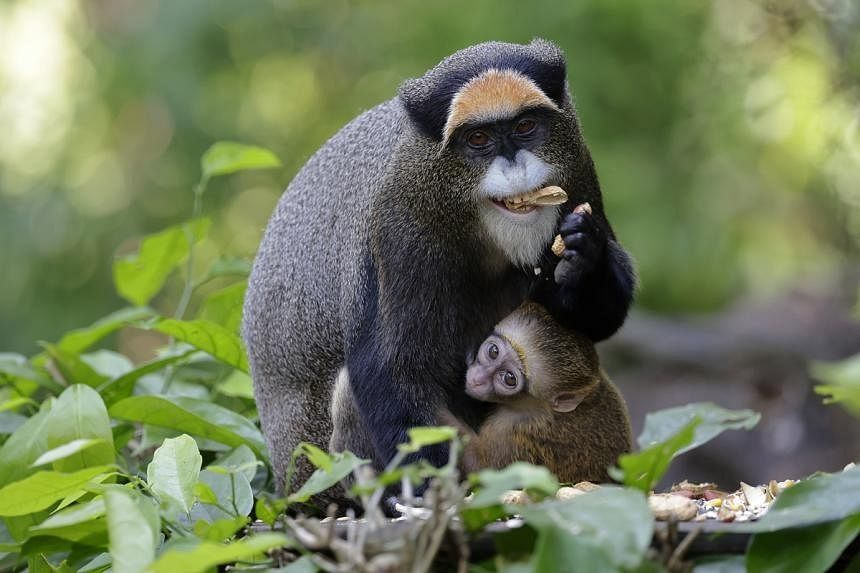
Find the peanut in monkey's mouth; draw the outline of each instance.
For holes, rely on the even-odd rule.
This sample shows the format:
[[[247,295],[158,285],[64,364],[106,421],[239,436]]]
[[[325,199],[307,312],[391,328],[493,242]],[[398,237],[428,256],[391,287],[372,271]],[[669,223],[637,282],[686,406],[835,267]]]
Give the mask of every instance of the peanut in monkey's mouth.
[[[563,204],[567,199],[567,195],[565,191],[559,187],[555,186],[549,186],[510,197],[499,199],[491,199],[494,204],[502,209],[515,214],[524,214],[529,213],[542,206],[551,206]]]
[[[528,204],[524,204],[520,202],[516,202],[517,197],[512,199],[500,200],[492,199],[493,204],[503,210],[516,214],[524,214],[529,213],[537,209],[537,205]]]

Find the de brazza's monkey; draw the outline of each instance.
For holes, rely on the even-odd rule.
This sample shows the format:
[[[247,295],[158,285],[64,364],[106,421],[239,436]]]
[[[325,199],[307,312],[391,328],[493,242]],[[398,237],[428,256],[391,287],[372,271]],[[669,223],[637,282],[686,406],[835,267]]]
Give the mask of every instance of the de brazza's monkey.
[[[244,310],[243,334],[248,348],[258,409],[280,489],[292,449],[303,440],[325,446],[332,434],[330,404],[336,373],[345,364],[364,439],[345,439],[349,449],[383,467],[411,427],[438,424],[435,413],[444,407],[476,428],[486,406],[466,396],[463,386],[466,351],[477,347],[494,325],[528,298],[540,303],[561,323],[597,341],[612,335],[625,320],[635,284],[631,261],[614,236],[603,210],[599,184],[567,88],[564,56],[556,45],[537,39],[528,45],[489,42],[457,51],[419,78],[404,82],[396,97],[360,115],[331,138],[301,169],[283,195],[269,223],[251,274]],[[511,199],[551,184],[565,189],[569,198],[566,205],[513,210]],[[557,273],[550,245],[556,232],[562,234],[567,272]],[[439,466],[447,461],[447,445],[422,449],[417,455]],[[573,206],[589,202],[594,213],[573,212]],[[299,465],[296,481],[305,479],[311,468]]]

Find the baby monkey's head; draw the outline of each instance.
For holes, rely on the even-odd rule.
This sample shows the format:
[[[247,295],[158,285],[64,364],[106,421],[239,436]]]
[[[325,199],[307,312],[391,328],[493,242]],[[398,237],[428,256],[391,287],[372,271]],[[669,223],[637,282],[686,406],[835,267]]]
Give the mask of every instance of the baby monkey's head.
[[[466,393],[475,399],[520,407],[548,408],[559,413],[573,411],[600,381],[599,361],[593,343],[585,337],[572,332],[559,325],[542,306],[527,302],[499,323],[492,334],[483,342],[475,354],[468,359]]]

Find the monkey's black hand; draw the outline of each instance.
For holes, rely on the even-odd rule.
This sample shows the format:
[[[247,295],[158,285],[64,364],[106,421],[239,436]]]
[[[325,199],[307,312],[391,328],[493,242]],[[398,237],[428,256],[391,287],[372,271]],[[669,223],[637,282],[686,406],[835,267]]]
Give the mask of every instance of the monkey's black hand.
[[[578,283],[586,276],[592,273],[605,255],[607,244],[607,236],[591,213],[583,211],[570,213],[564,217],[560,227],[560,233],[565,246],[561,262],[556,266],[555,277],[556,283],[563,286],[572,287]]]
[[[615,241],[590,213],[578,212],[567,215],[562,222],[560,228],[565,247],[561,260],[555,265],[553,277],[538,281],[530,295],[531,299],[544,305],[557,320],[569,328],[584,334],[596,342],[609,337],[623,324],[633,298],[636,280],[632,264],[629,257],[620,244]],[[551,252],[548,257],[557,260]]]

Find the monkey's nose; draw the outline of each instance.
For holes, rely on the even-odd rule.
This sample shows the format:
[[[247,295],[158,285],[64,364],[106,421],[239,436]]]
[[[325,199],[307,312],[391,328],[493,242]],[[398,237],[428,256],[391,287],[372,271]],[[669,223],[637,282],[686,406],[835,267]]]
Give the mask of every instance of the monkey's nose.
[[[485,376],[483,372],[476,372],[474,368],[467,371],[467,386],[474,389],[479,389],[487,386],[489,382],[489,378]]]

